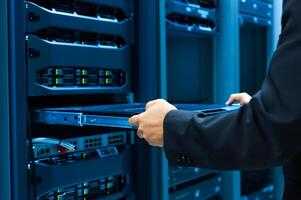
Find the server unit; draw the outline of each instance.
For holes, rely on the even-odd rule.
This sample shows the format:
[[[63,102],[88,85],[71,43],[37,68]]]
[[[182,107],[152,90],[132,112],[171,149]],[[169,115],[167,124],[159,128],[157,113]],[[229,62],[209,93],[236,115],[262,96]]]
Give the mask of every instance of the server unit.
[[[33,147],[34,161],[30,163],[30,167],[35,167],[32,170],[32,180],[36,199],[100,199],[105,197],[109,197],[113,199],[133,199],[132,188],[133,182],[132,145],[134,144],[133,137],[133,133],[125,132],[99,133],[91,132],[92,136],[68,137],[65,139],[57,139],[62,134],[67,131],[65,127],[62,131],[50,131],[44,134],[47,138],[35,132],[41,132],[41,128],[34,131],[35,138],[32,139]],[[86,134],[90,132],[87,129],[81,131]],[[70,134],[74,134],[75,130],[69,130]],[[49,138],[50,133],[52,138]]]
[[[211,34],[216,34],[218,31],[218,23],[216,9],[218,3],[214,0],[203,1],[189,0],[166,0],[166,23],[168,29],[182,31],[187,32]]]
[[[26,18],[26,37],[27,53],[28,77],[29,83],[28,88],[30,96],[53,95],[79,94],[100,93],[122,93],[129,92],[132,61],[131,63],[131,46],[133,43],[133,33],[134,29],[133,22],[133,1],[116,1],[116,3],[105,1],[44,1],[34,0],[24,2]]]

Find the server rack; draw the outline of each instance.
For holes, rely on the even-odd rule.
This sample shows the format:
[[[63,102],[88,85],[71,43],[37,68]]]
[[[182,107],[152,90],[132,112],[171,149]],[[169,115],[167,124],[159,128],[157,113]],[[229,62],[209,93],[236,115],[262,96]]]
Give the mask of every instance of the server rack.
[[[0,35],[0,54],[1,66],[0,70],[1,89],[2,97],[0,101],[1,123],[0,121],[1,139],[0,138],[1,143],[1,165],[1,181],[0,185],[2,186],[0,198],[3,199],[11,199],[10,188],[11,179],[10,172],[10,148],[9,144],[10,140],[9,129],[9,87],[9,81],[8,58],[8,53],[6,49],[8,49],[8,20],[7,1],[1,1],[0,12],[0,25],[2,28]]]
[[[13,169],[12,176],[12,199],[34,199],[93,198],[99,197],[125,199],[133,199],[133,174],[134,164],[131,164],[133,140],[128,137],[129,133],[124,131],[120,133],[108,130],[96,139],[79,137],[86,134],[96,135],[95,131],[83,130],[76,134],[76,130],[69,130],[69,136],[61,136],[66,132],[65,128],[57,128],[50,130],[35,127],[29,113],[36,107],[54,105],[58,102],[65,101],[68,105],[68,100],[77,97],[70,95],[80,94],[129,93],[131,72],[130,65],[132,65],[130,47],[133,43],[133,2],[117,1],[113,3],[105,1],[78,1],[74,2],[62,1],[31,1],[19,2],[11,1],[9,5],[10,23],[10,40],[11,92],[12,146],[13,151],[12,162]],[[73,148],[73,153],[69,155],[68,148],[61,146],[64,138],[74,138],[66,143]],[[54,145],[39,137],[49,137],[53,140],[61,141]],[[66,95],[59,97],[62,99],[49,98],[49,95]],[[102,170],[97,170],[98,166],[102,166]],[[111,169],[116,164],[119,168]],[[127,97],[121,99],[127,102]],[[70,101],[71,105],[77,101]],[[90,144],[81,144],[86,141]],[[102,56],[99,60],[95,57]]]
[[[213,42],[215,37],[219,35],[219,20],[218,15],[219,5],[219,1],[196,1],[174,0],[166,0],[165,17],[166,31],[165,35],[166,47],[166,67],[167,73],[166,98],[172,102],[199,103],[213,103],[213,88],[211,79],[213,75],[214,46]],[[181,198],[188,199],[220,199],[222,178],[220,172],[201,168],[183,167],[169,165],[169,199],[177,199]]]
[[[253,96],[260,88],[265,77],[269,60],[268,56],[273,49],[269,49],[269,43],[270,39],[269,32],[272,28],[273,4],[271,1],[264,1],[254,0],[245,1],[241,0],[239,3],[240,19],[240,73],[240,90],[248,93]],[[270,170],[254,171],[241,173],[241,192],[242,198],[254,199],[256,198],[271,199],[275,199],[275,189],[272,180],[273,172],[271,168]]]
[[[93,94],[97,93],[95,88],[86,88],[79,92],[79,90],[70,92],[70,87],[60,89],[60,87],[49,89],[49,87],[41,87],[37,84],[27,90],[32,91],[30,101],[28,102],[26,93],[27,89],[24,83],[29,78],[38,78],[33,76],[28,76],[26,71],[24,53],[26,49],[24,42],[25,39],[21,33],[25,32],[24,16],[24,5],[14,1],[9,1],[9,11],[12,21],[10,25],[10,30],[12,34],[9,41],[10,45],[11,87],[11,104],[13,113],[11,117],[12,125],[12,147],[13,151],[12,162],[12,178],[13,182],[12,193],[14,199],[21,199],[27,196],[28,192],[28,188],[31,184],[27,184],[27,170],[32,170],[25,165],[28,159],[27,154],[26,131],[27,123],[22,119],[28,119],[27,113],[28,103],[40,107],[44,102],[38,102],[47,99],[58,102],[54,94],[62,94],[65,92],[69,94]],[[137,29],[145,37],[139,37],[138,44],[141,54],[138,65],[140,70],[133,72],[139,74],[137,82],[146,81],[148,83],[135,88],[135,100],[145,101],[157,97],[165,97],[179,101],[186,101],[172,90],[174,81],[166,83],[164,79],[168,71],[172,70],[168,67],[164,66],[166,52],[164,52],[165,41],[165,27],[171,35],[168,40],[174,37],[182,38],[177,32],[194,32],[171,27],[168,23],[166,28],[166,15],[161,12],[165,10],[165,2],[142,2],[138,7],[139,19],[137,20],[139,24]],[[218,37],[213,40],[213,47],[210,43],[208,47],[216,50],[214,58],[220,58],[217,64],[213,62],[213,69],[205,69],[214,77],[220,78],[210,82],[208,88],[209,99],[204,99],[206,91],[199,88],[202,92],[191,98],[193,102],[205,101],[209,101],[219,102],[226,98],[229,93],[238,91],[235,75],[231,82],[227,82],[232,75],[229,75],[229,66],[224,67],[225,63],[234,63],[230,70],[235,70],[236,57],[228,58],[225,49],[232,51],[228,44],[235,49],[235,39],[228,36],[235,31],[235,20],[232,18],[238,10],[233,0],[219,2],[219,12],[216,13],[219,26]],[[138,186],[139,190],[136,194],[137,198],[146,196],[152,199],[168,199],[167,164],[161,150],[154,148],[146,148],[145,143],[135,141],[135,148],[139,148],[140,154],[136,157],[143,162],[145,161],[144,169],[149,172],[146,178],[147,182],[146,187]],[[221,194],[224,199],[238,199],[237,195],[234,195],[234,189],[239,185],[237,181],[237,172],[233,172],[226,173],[222,172]],[[102,103],[108,103],[115,101],[128,102],[131,98],[112,95],[115,97],[103,96],[109,100],[100,99]],[[216,32],[208,33],[208,28],[198,32],[193,34],[202,41],[202,35],[208,35],[208,37],[215,37]],[[118,89],[112,88],[109,91],[105,89],[100,93],[124,93]],[[97,3],[101,2],[111,6],[119,5],[121,1],[116,2],[102,1],[97,1]],[[193,191],[197,194],[202,194],[197,190],[193,190],[195,183],[183,190]],[[71,98],[65,98],[61,101],[69,100],[71,104],[77,104],[78,102]],[[144,21],[149,19],[149,16],[154,17],[146,27]],[[151,40],[146,41],[145,38],[155,38],[158,43],[152,43]],[[35,51],[31,51],[29,55],[36,56],[40,54]],[[217,72],[217,69],[223,69],[223,66],[228,73]],[[88,68],[96,68],[100,66],[92,64],[93,60]],[[41,44],[43,49],[48,48],[49,44]],[[55,97],[43,96],[49,93]],[[195,10],[195,5],[188,5]],[[158,63],[161,68],[154,68]],[[81,66],[75,65],[70,67],[76,68]],[[157,77],[160,77],[160,81],[156,83]],[[160,26],[160,34],[156,31]],[[135,182],[139,182],[139,178],[135,178]],[[89,103],[95,103],[95,101],[86,101]],[[34,48],[38,44],[33,43]],[[83,44],[77,44],[81,48]],[[122,88],[123,92],[128,89]],[[49,105],[54,106],[52,101]],[[34,21],[36,16],[32,15]],[[235,11],[232,14],[229,10]],[[189,4],[194,4],[194,2],[189,2]],[[170,194],[170,199],[174,196]],[[86,98],[79,97],[82,100]],[[190,18],[194,22],[194,18]],[[228,27],[224,27],[226,23]],[[144,65],[148,67],[140,67]],[[51,73],[55,73],[56,69]],[[145,155],[149,155],[148,159]],[[234,74],[240,71],[237,70]]]

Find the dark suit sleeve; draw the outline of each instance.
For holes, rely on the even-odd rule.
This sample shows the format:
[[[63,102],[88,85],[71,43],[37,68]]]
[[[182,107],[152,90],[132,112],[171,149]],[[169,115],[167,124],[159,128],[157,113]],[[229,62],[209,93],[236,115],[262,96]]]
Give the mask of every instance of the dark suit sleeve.
[[[301,0],[286,0],[284,6],[284,12],[282,20],[282,32],[280,36],[278,46],[271,63],[270,69],[261,89],[252,99],[250,103],[237,111],[205,118],[197,114],[178,110],[170,111],[167,115],[164,121],[164,150],[167,157],[170,162],[185,165],[224,169],[255,169],[269,167],[283,164],[291,158],[301,151]]]

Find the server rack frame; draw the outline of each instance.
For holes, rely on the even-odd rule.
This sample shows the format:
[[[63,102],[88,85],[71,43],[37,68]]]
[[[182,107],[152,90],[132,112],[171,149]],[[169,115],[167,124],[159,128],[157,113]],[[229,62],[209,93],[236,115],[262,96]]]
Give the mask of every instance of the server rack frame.
[[[10,185],[11,181],[10,172],[10,146],[9,129],[10,131],[9,122],[10,124],[9,117],[9,79],[8,56],[8,12],[7,7],[8,9],[7,3],[8,4],[7,0],[0,1],[0,27],[2,27],[0,34],[0,59],[1,63],[0,72],[0,89],[1,93],[0,104],[0,119],[1,117],[0,126],[1,133],[0,136],[0,148],[1,146],[0,155],[1,159],[0,163],[1,163],[0,177],[2,177],[0,181],[1,188],[0,189],[0,199],[11,199],[11,189]]]
[[[28,194],[29,187],[27,163],[27,143],[26,145],[27,137],[28,122],[27,99],[27,89],[25,84],[27,80],[26,75],[25,54],[24,31],[25,33],[23,3],[17,0],[8,1],[9,39],[8,37],[9,47],[8,49],[9,53],[10,93],[10,127],[11,171],[11,199],[17,200],[26,198],[29,199],[29,192]]]

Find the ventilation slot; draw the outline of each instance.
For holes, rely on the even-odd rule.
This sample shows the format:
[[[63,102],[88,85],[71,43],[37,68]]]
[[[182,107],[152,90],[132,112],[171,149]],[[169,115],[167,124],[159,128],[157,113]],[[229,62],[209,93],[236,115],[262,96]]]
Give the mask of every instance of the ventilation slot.
[[[213,21],[209,19],[206,19],[189,16],[178,14],[171,14],[167,16],[167,19],[172,22],[175,23],[187,26],[199,26],[204,28],[213,29],[215,28],[215,25]]]
[[[215,1],[209,0],[183,0],[190,4],[198,5],[199,6],[204,8],[208,8],[211,9],[216,7],[215,3],[213,2]]]
[[[125,45],[125,41],[119,36],[110,35],[104,34],[93,33],[78,31],[66,29],[54,28],[47,28],[39,31],[35,33],[35,35],[43,39],[54,42],[73,43],[75,43],[85,45],[96,45],[108,48],[120,48],[124,46]]]
[[[61,12],[67,13],[84,16],[99,18],[104,20],[108,20],[116,22],[125,20],[126,19],[126,15],[121,9],[103,5],[98,5],[90,3],[77,1],[73,0],[46,0],[48,1],[42,0],[31,0],[31,2],[35,3],[47,9],[56,11]]]

